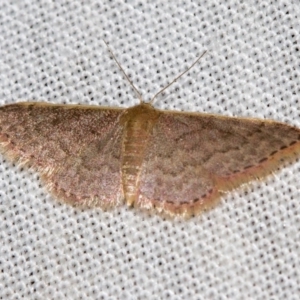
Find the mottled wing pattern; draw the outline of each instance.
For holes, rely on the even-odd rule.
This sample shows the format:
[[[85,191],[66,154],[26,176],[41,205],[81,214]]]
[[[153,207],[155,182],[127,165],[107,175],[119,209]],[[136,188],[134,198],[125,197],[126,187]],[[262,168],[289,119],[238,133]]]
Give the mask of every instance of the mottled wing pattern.
[[[40,172],[48,187],[53,193],[63,200],[78,205],[109,207],[119,203],[123,197],[121,185],[121,143],[123,128],[119,127],[119,119],[123,112],[121,109],[99,108],[94,107],[53,105],[38,103],[22,103],[4,106],[0,108],[0,144],[3,151],[14,160],[27,164]]]
[[[154,207],[159,211],[171,215],[181,214],[187,216],[213,204],[221,192],[228,190],[254,178],[260,178],[276,168],[284,157],[289,157],[300,152],[300,129],[276,122],[251,119],[241,119],[224,117],[212,115],[163,112],[154,127],[141,172],[139,195],[137,205],[146,208]]]

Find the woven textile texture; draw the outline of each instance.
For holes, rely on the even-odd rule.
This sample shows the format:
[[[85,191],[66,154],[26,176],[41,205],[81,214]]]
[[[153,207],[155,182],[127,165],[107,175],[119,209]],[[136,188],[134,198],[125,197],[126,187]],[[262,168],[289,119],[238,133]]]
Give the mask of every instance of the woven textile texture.
[[[127,73],[147,102],[159,90],[190,65],[205,50],[209,51],[194,68],[156,99],[155,107],[168,110],[194,111],[236,116],[272,119],[300,127],[300,18],[300,4],[298,0],[276,0],[269,2],[255,0],[153,1],[91,1],[12,0],[0,2],[0,105],[22,101],[45,101],[53,103],[82,104],[128,107],[138,103],[138,99],[111,57],[103,41],[107,41]],[[80,209],[58,202],[47,191],[34,171],[15,165],[0,155],[0,299],[238,299],[300,299],[300,161],[288,165],[262,181],[253,182],[222,197],[217,207],[189,220],[166,220],[159,216],[123,206],[111,211],[104,212],[100,209]]]

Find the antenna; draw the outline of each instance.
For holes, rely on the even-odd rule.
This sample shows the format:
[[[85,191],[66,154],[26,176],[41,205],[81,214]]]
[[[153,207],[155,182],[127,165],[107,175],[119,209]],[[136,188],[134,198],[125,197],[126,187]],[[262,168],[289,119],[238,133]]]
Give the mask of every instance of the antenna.
[[[201,56],[200,56],[195,60],[193,64],[180,74],[168,84],[158,92],[154,95],[150,102],[150,104],[152,104],[156,97],[160,94],[170,86],[174,83],[185,74],[198,63],[198,62],[207,52],[208,51],[204,51]]]
[[[103,40],[107,47],[110,53],[117,64],[119,68],[122,72],[126,78],[127,80],[130,84],[137,95],[139,100],[140,100],[141,103],[143,103],[142,95],[140,93],[134,85],[133,83],[127,75],[123,69],[113,53],[108,44],[105,40]]]
[[[206,51],[204,51],[193,63],[193,64],[180,74],[168,84],[153,96],[153,97],[149,103],[152,104],[156,97],[160,94],[184,75],[192,68],[196,65],[201,58],[208,52]],[[117,64],[119,68],[122,72],[134,90],[138,97],[141,103],[143,103],[142,95],[141,94],[134,85],[125,72],[118,61],[110,48],[108,44],[105,40],[103,40],[107,47],[110,53]]]

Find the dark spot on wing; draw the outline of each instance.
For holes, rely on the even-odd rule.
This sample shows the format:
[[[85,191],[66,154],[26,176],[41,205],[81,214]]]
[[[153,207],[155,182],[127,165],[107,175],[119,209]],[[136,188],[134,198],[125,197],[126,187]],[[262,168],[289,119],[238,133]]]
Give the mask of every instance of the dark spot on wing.
[[[247,166],[244,167],[245,170],[253,167],[253,165],[249,165]]]
[[[264,157],[266,158],[262,158],[259,162],[260,163],[262,163],[268,160],[268,158]]]

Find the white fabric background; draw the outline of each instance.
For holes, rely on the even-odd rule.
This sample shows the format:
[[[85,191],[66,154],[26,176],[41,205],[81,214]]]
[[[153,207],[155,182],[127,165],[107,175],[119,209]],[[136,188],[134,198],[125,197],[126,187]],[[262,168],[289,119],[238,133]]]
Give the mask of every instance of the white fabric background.
[[[250,1],[227,0],[187,1],[57,1],[45,0],[37,1],[0,1],[0,102],[4,104],[20,101],[46,101],[54,103],[91,104],[128,107],[138,103],[134,93],[111,58],[102,40],[107,40],[124,68],[147,101],[161,88],[193,62],[206,49],[208,53],[191,72],[167,90],[155,103],[157,108],[216,113],[231,116],[245,116],[274,119],[300,127],[300,71],[299,30],[300,5],[298,0]],[[58,202],[44,189],[36,173],[16,166],[0,156],[0,299],[299,299],[300,289],[300,161],[290,164],[264,181],[252,183],[224,196],[216,208],[188,221],[173,221],[125,207],[108,212],[98,209],[80,210]]]

